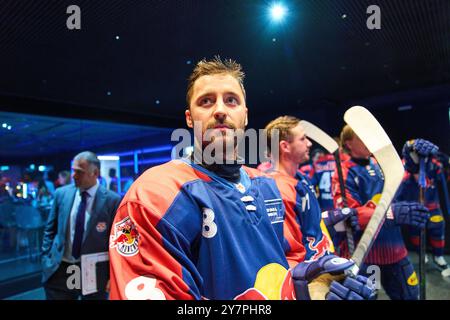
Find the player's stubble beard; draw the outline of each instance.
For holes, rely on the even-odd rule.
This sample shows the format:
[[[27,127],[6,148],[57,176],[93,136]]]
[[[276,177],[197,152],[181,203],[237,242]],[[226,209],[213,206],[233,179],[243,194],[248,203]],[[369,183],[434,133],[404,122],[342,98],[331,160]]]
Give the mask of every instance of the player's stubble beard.
[[[244,133],[244,127],[240,128],[226,120],[214,119],[207,124],[205,129],[201,135],[201,153],[203,159],[198,159],[198,154],[194,156],[197,163],[216,164],[235,163],[238,157],[237,152],[237,148],[240,141],[240,132]],[[198,135],[196,135],[196,144],[198,147]],[[218,129],[217,126],[224,126],[224,129]]]

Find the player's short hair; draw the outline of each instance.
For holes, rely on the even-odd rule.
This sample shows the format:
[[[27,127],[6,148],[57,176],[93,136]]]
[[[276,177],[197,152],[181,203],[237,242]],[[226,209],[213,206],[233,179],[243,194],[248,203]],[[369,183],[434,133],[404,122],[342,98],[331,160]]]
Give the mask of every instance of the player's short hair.
[[[271,144],[274,133],[274,130],[278,130],[279,137],[279,141],[285,140],[283,141],[291,142],[293,138],[293,133],[292,135],[291,129],[295,128],[301,120],[293,116],[284,115],[286,116],[281,116],[273,120],[266,125],[265,130],[267,137],[267,144],[268,152],[271,153]]]
[[[352,128],[348,125],[345,125],[342,130],[340,136],[341,147],[345,150],[343,151],[349,152],[349,151],[346,145],[346,142],[353,139],[356,135]]]
[[[190,101],[192,97],[194,85],[196,80],[203,76],[209,75],[224,74],[228,74],[234,77],[238,82],[242,90],[245,100],[246,94],[244,87],[244,79],[245,75],[240,64],[233,60],[229,59],[222,60],[219,56],[215,56],[212,60],[208,60],[204,59],[198,62],[193,71],[188,79],[187,93],[186,97],[187,105],[188,110],[190,107]]]
[[[73,160],[79,160],[83,159],[87,161],[90,164],[91,168],[97,168],[99,173],[100,173],[100,162],[96,154],[90,151],[83,151],[75,156]]]

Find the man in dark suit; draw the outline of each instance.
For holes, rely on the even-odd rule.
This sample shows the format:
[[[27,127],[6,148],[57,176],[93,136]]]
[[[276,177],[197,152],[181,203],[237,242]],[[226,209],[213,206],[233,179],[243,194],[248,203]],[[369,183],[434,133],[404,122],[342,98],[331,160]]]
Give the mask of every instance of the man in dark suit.
[[[83,270],[80,271],[81,256],[88,254],[107,252],[109,247],[109,236],[115,214],[121,200],[119,195],[99,185],[97,179],[100,172],[100,162],[94,153],[85,150],[74,157],[72,166],[74,183],[60,188],[56,190],[53,206],[48,219],[44,235],[42,251],[43,281],[47,299],[62,299],[66,300],[77,299],[106,299],[109,283],[109,261],[100,262],[96,263],[97,292],[83,296],[80,286],[72,284],[80,283]],[[74,275],[80,278],[74,279]]]

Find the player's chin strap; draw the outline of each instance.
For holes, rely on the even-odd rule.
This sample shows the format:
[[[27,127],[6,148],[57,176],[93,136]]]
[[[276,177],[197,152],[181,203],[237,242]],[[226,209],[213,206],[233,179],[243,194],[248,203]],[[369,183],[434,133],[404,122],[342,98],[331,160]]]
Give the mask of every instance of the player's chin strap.
[[[294,283],[297,300],[311,300],[308,285],[320,276],[324,274],[338,275],[342,275],[346,270],[356,266],[353,261],[338,257],[330,254],[313,261],[307,261],[299,264],[292,270],[292,276]]]

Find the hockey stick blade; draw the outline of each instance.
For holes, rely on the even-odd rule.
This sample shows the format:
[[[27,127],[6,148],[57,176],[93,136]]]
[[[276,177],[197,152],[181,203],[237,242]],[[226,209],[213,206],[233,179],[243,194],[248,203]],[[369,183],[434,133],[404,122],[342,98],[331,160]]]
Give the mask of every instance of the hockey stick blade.
[[[404,168],[399,156],[385,131],[373,115],[366,109],[360,106],[355,106],[347,110],[344,116],[344,120],[353,130],[366,146],[376,159],[384,175],[384,184],[381,197],[354,253],[351,258],[355,263],[356,268],[350,270],[351,275],[356,276],[377,235],[383,224],[386,212],[388,209],[397,190],[401,183],[404,173]]]
[[[315,125],[307,121],[301,119],[300,124],[304,129],[306,136],[307,136],[325,148],[329,153],[333,154],[339,147],[336,141],[327,134],[322,130]]]

